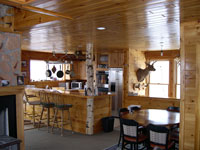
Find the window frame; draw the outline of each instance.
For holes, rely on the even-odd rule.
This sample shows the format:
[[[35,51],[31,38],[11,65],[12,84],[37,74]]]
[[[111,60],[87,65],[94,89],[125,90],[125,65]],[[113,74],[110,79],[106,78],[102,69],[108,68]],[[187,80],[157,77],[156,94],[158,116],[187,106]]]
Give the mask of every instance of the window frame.
[[[53,79],[48,78],[50,77],[46,77],[46,79],[42,80],[33,81],[31,78],[31,62],[32,60],[35,61],[41,61],[46,62],[45,60],[38,59],[30,59],[30,66],[29,70],[30,74],[30,82],[34,82],[49,81],[56,81]],[[55,80],[58,81],[64,81],[69,78],[65,76],[67,76],[65,72],[65,71],[67,67],[68,66],[65,66],[69,64],[58,64],[63,66],[61,67],[64,74],[62,80]],[[46,64],[46,70],[48,68],[47,65],[47,63]],[[69,68],[71,69],[71,65]],[[59,68],[58,70],[60,70]]]
[[[167,93],[168,97],[167,98],[169,98],[169,93],[170,93],[169,89],[170,83],[170,60],[168,59],[153,59],[149,60],[149,62],[156,61],[168,61],[169,63],[169,83],[168,84],[164,83],[150,83],[150,74],[148,75],[148,79],[147,79],[149,84],[147,92],[148,92],[148,96],[150,96],[150,85],[168,85],[168,95]],[[166,98],[167,97],[160,97],[162,98]]]

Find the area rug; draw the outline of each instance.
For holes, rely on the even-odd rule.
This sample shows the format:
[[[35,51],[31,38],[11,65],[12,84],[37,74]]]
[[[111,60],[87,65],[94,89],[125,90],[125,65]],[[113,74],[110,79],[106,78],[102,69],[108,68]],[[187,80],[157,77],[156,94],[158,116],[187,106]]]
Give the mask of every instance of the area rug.
[[[103,149],[106,150],[122,150],[121,147],[121,143],[118,148],[118,144],[114,144],[116,145],[113,145],[110,147]],[[138,144],[138,149],[142,149],[143,147],[143,145],[141,143],[139,146]],[[127,145],[126,148],[129,149],[130,147],[130,145]],[[145,147],[143,150],[147,150]],[[133,147],[133,149],[134,149],[134,148]]]

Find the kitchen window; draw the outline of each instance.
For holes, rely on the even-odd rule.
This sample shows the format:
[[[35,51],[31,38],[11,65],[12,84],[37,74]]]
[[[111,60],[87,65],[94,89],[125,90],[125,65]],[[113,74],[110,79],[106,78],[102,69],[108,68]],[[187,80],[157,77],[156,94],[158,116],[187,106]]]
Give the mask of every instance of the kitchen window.
[[[156,71],[151,71],[150,74],[149,93],[149,96],[152,97],[162,97],[167,98],[168,96],[169,77],[169,61],[158,61],[154,64],[154,69],[155,67]]]
[[[48,70],[48,66],[46,62],[47,61],[37,60],[30,60],[30,80],[32,81],[36,81],[51,80],[64,80],[64,76],[61,78],[57,78],[57,75],[56,75],[59,70],[60,72],[60,66],[62,71],[65,69],[63,69],[64,65],[62,64],[49,64],[49,69],[52,70],[53,66],[55,65],[56,70],[54,74],[52,71],[51,71],[52,73],[51,77],[47,77],[46,74],[47,68]]]

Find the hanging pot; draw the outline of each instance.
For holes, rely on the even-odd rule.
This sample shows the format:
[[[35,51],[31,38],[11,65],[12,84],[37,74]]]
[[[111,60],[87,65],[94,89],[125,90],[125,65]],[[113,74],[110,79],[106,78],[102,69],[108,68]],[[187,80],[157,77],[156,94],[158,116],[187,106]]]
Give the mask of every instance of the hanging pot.
[[[69,75],[70,74],[69,65],[67,65],[67,70],[64,72]]]
[[[48,66],[48,70],[46,71],[46,75],[47,77],[51,77],[52,74],[50,69],[49,68],[49,64]]]
[[[60,64],[60,69],[57,73],[57,77],[60,78],[62,78],[64,74],[62,70],[61,71],[61,66]]]
[[[72,65],[72,69],[70,73],[70,76],[72,77],[76,76],[75,75],[73,68],[73,63]]]

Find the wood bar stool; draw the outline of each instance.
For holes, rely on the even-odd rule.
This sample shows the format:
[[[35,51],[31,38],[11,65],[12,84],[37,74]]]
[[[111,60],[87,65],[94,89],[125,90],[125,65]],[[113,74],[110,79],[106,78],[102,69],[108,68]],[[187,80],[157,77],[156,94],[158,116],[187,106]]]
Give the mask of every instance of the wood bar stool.
[[[63,136],[63,126],[69,124],[70,124],[72,132],[73,134],[73,130],[72,123],[70,115],[70,111],[69,111],[72,106],[71,104],[65,104],[64,100],[64,96],[61,94],[57,92],[54,92],[53,94],[53,98],[55,105],[55,112],[53,122],[52,128],[52,132],[53,134],[54,125],[56,122],[58,126],[58,123],[61,123],[61,136]],[[64,121],[64,111],[68,113],[67,114],[68,116],[66,121]],[[61,116],[60,121],[58,121],[58,111],[61,111]]]
[[[47,129],[49,133],[50,119],[53,119],[51,118],[50,117],[50,108],[54,108],[54,103],[51,102],[50,99],[51,98],[49,93],[45,92],[47,91],[41,90],[43,91],[39,91],[40,100],[41,106],[42,104],[42,109],[40,117],[39,125],[38,126],[38,130],[40,127],[41,121],[46,119],[47,120],[46,124],[47,122]],[[43,118],[43,114],[45,109],[47,110],[47,118]]]
[[[34,128],[35,126],[35,117],[37,117],[37,115],[35,113],[35,108],[36,104],[38,107],[40,104],[40,99],[35,95],[29,95],[25,92],[27,91],[25,91],[23,100],[25,105],[24,112],[25,115],[28,115],[32,117],[33,123]],[[27,108],[27,104],[32,106],[32,114],[28,114],[26,108],[27,110],[26,106]],[[34,101],[31,101],[29,100],[34,99]]]

